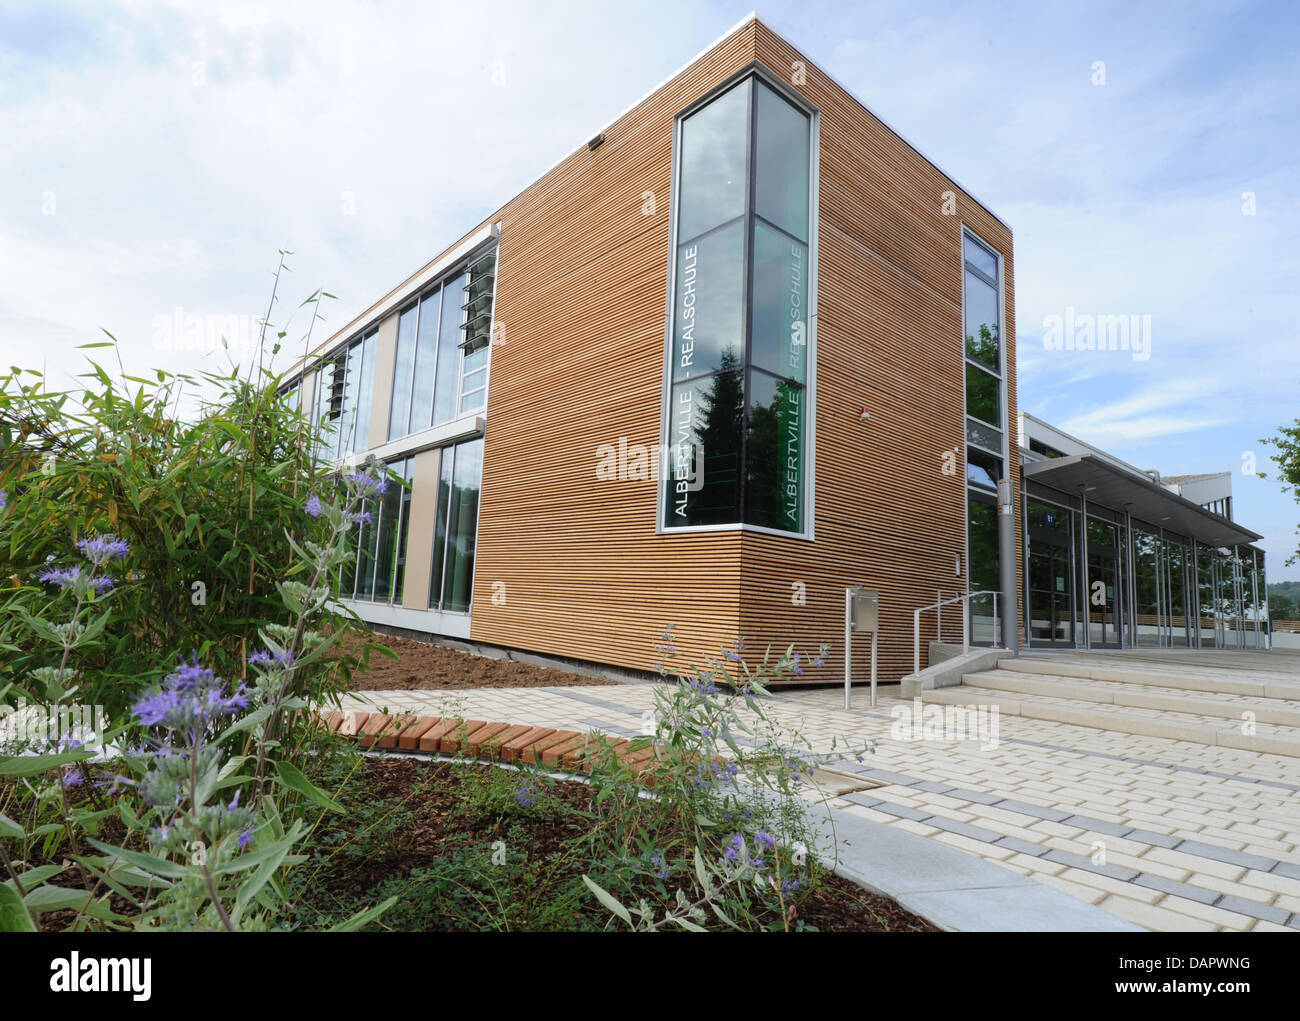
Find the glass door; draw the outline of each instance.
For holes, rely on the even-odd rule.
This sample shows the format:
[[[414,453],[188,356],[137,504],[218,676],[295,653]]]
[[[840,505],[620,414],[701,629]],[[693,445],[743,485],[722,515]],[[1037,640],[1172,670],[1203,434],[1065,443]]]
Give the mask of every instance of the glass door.
[[[1087,530],[1087,590],[1086,594],[1089,643],[1091,647],[1119,647],[1122,641],[1119,622],[1117,529],[1114,524],[1089,518]]]
[[[1030,499],[1028,503],[1027,529],[1029,538],[1028,565],[1029,611],[1029,635],[1031,645],[1046,647],[1072,647],[1076,644],[1072,601],[1071,528],[1073,513],[1068,509]]]

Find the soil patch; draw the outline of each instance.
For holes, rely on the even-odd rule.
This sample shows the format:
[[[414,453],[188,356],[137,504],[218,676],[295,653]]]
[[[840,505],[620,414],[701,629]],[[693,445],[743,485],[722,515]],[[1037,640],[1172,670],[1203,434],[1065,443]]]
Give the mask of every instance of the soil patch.
[[[505,659],[494,659],[408,638],[373,633],[369,638],[392,649],[399,658],[393,659],[379,653],[371,653],[368,670],[354,673],[352,686],[354,690],[459,690],[482,688],[577,686],[598,686],[618,683],[607,679]],[[349,639],[350,650],[358,654],[364,638]]]

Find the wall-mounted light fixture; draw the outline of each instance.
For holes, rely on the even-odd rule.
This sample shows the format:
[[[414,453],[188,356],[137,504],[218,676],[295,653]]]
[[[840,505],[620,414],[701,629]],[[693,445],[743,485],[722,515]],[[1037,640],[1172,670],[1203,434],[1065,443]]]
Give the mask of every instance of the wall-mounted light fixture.
[[[605,142],[605,137],[602,132],[590,140],[587,144],[588,149],[593,151]]]

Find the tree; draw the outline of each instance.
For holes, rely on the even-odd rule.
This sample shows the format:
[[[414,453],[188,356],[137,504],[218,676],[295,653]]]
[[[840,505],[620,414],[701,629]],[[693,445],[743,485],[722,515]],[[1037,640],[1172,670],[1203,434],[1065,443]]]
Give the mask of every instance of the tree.
[[[1277,452],[1272,458],[1277,470],[1275,481],[1282,483],[1282,491],[1291,493],[1300,504],[1300,418],[1293,423],[1279,427],[1277,435],[1259,440],[1263,445],[1275,447]],[[1286,560],[1288,566],[1300,562],[1300,548]],[[1261,472],[1258,477],[1268,479],[1268,475]]]
[[[1295,620],[1300,619],[1297,605],[1285,595],[1280,593],[1271,593],[1268,597],[1268,612],[1270,620]]]

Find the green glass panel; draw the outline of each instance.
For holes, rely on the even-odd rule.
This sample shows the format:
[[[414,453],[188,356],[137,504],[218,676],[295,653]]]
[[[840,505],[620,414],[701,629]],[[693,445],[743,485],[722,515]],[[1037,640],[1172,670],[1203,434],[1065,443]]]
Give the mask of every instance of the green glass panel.
[[[802,383],[806,381],[807,361],[808,250],[805,245],[756,221],[754,237],[753,304],[751,357],[752,364],[769,372]]]

